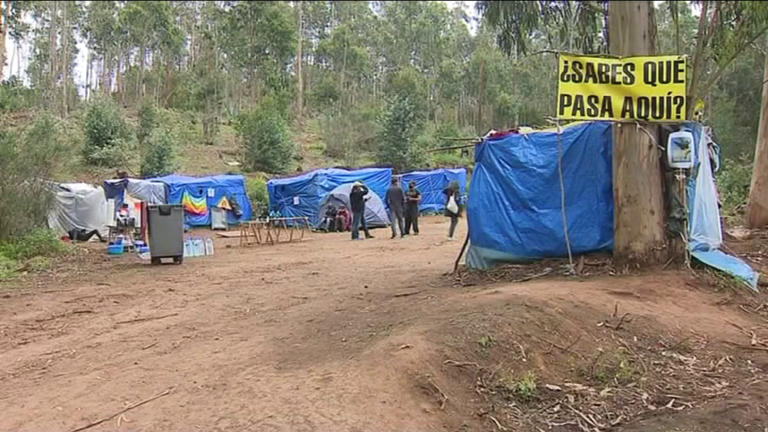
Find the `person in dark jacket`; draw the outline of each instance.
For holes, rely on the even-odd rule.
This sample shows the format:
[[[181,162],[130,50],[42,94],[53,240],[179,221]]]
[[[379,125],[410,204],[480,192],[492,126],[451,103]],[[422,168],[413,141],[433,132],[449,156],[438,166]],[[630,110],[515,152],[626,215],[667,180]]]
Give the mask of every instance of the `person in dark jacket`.
[[[405,234],[409,236],[412,227],[413,227],[414,236],[419,234],[418,220],[419,214],[419,206],[421,199],[421,192],[417,189],[415,180],[409,183],[409,189],[406,193],[405,225]]]
[[[360,182],[355,182],[350,193],[350,205],[352,213],[352,240],[359,240],[359,231],[361,226],[365,234],[365,238],[373,238],[368,231],[365,220],[365,204],[367,200],[365,196],[369,193],[369,189],[365,185]]]
[[[90,240],[94,235],[98,238],[100,242],[107,242],[101,235],[98,230],[85,231],[87,230],[83,229],[72,228],[68,233],[69,239],[73,242],[86,242]]]
[[[404,192],[400,186],[397,178],[393,177],[389,188],[386,195],[386,201],[389,208],[391,228],[392,230],[392,239],[396,238],[397,235],[396,224],[400,231],[401,238],[405,236],[404,225],[404,216],[405,196]]]
[[[457,225],[462,212],[462,208],[460,204],[460,190],[458,182],[454,181],[442,192],[446,195],[445,216],[450,217],[450,224],[448,236],[448,240],[451,241],[455,240],[454,236]],[[451,197],[456,205],[456,211],[454,212],[449,209],[449,204],[451,204]]]

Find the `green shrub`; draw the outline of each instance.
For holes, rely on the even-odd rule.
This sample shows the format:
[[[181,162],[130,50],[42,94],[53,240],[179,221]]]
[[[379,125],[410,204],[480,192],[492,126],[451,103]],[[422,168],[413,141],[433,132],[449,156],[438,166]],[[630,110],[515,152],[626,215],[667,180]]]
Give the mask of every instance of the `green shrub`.
[[[445,152],[434,152],[432,155],[432,162],[436,167],[445,168],[453,168],[464,167],[470,165],[471,161],[467,158],[463,157],[459,154],[454,152],[447,151]]]
[[[144,145],[151,136],[153,132],[159,125],[159,121],[157,109],[154,104],[150,99],[146,99],[141,106],[138,113],[138,127],[136,133],[139,145]]]
[[[379,147],[377,157],[377,161],[382,164],[391,165],[396,172],[404,172],[409,169],[422,167],[426,161],[426,154],[423,150],[424,142],[420,138],[423,120],[416,107],[411,101],[409,97],[403,96],[397,96],[389,104],[388,109],[380,120],[379,139]]]
[[[174,151],[173,138],[171,132],[165,129],[155,130],[144,145],[141,163],[141,174],[144,178],[167,175],[173,173],[175,169],[174,160]]]
[[[725,217],[733,217],[737,214],[739,209],[747,202],[751,182],[752,160],[745,156],[735,159],[725,159],[722,164],[721,169],[716,175],[718,190],[722,204],[722,212]]]
[[[103,166],[116,166],[124,162],[125,157],[121,149],[126,147],[131,142],[131,134],[129,128],[117,106],[110,99],[100,98],[90,103],[86,111],[85,124],[85,158],[87,163]]]
[[[22,111],[31,107],[34,94],[30,88],[25,87],[18,77],[12,75],[8,80],[1,83],[0,86],[0,112],[4,113]]]
[[[38,116],[29,128],[23,131],[4,130],[0,131],[0,198],[0,242],[12,240],[21,237],[34,228],[46,226],[48,212],[51,206],[53,197],[49,180],[54,177],[55,171],[65,158],[65,146],[59,141],[63,138],[58,122],[49,115]]]
[[[269,198],[266,181],[262,179],[247,178],[246,182],[247,194],[254,207],[254,213],[257,215],[269,208]]]
[[[19,266],[17,262],[1,254],[0,255],[0,282],[3,281],[10,280],[16,277],[16,271]]]
[[[19,238],[0,244],[0,254],[10,259],[18,261],[24,261],[36,257],[52,257],[60,255],[67,251],[67,246],[59,238],[56,233],[48,229],[38,228]]]
[[[245,151],[245,161],[244,168],[253,171],[262,171],[276,173],[287,171],[294,155],[296,146],[291,140],[290,133],[286,119],[277,111],[266,106],[238,116],[235,127]]]

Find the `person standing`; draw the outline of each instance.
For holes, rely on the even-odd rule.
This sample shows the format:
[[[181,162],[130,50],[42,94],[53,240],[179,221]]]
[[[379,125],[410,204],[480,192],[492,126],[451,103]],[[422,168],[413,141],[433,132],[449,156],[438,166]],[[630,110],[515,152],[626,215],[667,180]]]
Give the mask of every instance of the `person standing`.
[[[442,192],[446,195],[445,216],[450,217],[450,223],[448,236],[448,240],[451,241],[455,240],[454,235],[462,210],[460,203],[460,190],[458,182],[452,181],[448,187]]]
[[[419,233],[418,221],[419,215],[419,206],[421,199],[421,192],[417,189],[416,182],[412,180],[409,183],[409,189],[406,193],[405,224],[405,235],[409,235],[412,227],[414,235],[418,235]]]
[[[389,208],[391,228],[392,230],[392,239],[396,238],[397,234],[395,222],[399,228],[401,238],[405,236],[404,225],[404,217],[405,196],[404,192],[400,186],[397,178],[393,177],[389,188],[386,195],[386,203]]]
[[[365,238],[373,238],[368,231],[365,221],[365,206],[366,200],[365,196],[369,193],[369,189],[362,183],[358,181],[354,183],[350,193],[350,205],[352,213],[352,221],[351,238],[354,240],[359,240],[359,231],[362,225],[365,234]]]

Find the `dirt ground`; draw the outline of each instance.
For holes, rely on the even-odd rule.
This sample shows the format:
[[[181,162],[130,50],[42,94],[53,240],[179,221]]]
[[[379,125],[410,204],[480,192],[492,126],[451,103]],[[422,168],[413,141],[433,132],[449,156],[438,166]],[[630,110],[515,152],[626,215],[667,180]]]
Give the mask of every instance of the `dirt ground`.
[[[187,259],[183,265],[154,267],[131,256],[108,258],[97,251],[89,270],[54,278],[27,280],[0,290],[0,431],[77,431],[101,419],[88,431],[440,431],[523,430],[540,431],[623,430],[635,432],[666,431],[765,431],[768,352],[761,349],[765,320],[751,299],[698,286],[689,274],[673,271],[641,276],[537,279],[529,282],[459,287],[448,274],[462,243],[444,241],[447,225],[442,218],[426,218],[420,236],[390,241],[388,230],[374,230],[375,239],[352,243],[344,234],[316,234],[302,243],[239,248],[235,239],[217,239],[215,256]],[[518,385],[507,385],[525,373],[535,373],[537,384],[532,400],[521,402],[503,391],[520,394]],[[601,353],[633,353],[614,368]]]

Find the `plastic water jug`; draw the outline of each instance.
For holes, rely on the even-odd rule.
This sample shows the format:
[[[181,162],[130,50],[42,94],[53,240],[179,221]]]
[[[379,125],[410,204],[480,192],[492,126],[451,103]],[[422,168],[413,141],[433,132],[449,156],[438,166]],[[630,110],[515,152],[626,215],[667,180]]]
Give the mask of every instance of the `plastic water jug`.
[[[204,243],[202,239],[203,238],[196,238],[195,241],[195,247],[196,255],[194,256],[204,256],[205,254]]]
[[[206,255],[214,255],[214,244],[213,240],[209,237],[205,239],[205,249]]]
[[[183,247],[183,256],[186,257],[190,257],[191,255],[190,239],[188,238],[184,240]]]

